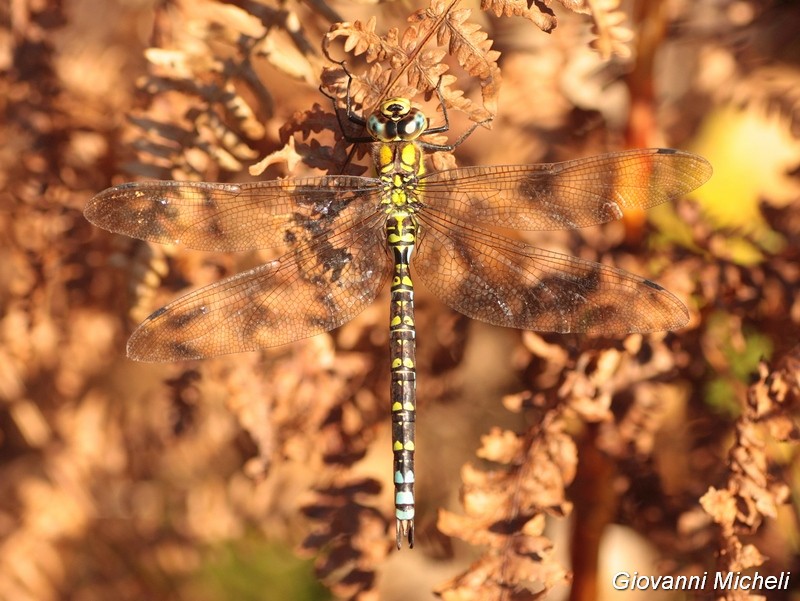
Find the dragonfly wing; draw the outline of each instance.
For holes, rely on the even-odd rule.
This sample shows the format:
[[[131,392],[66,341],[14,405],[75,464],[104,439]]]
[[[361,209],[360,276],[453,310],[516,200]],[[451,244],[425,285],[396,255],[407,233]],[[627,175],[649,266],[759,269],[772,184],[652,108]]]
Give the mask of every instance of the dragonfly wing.
[[[655,283],[619,269],[541,249],[474,228],[430,210],[420,216],[423,223],[414,262],[418,277],[450,307],[472,318],[502,326],[545,332],[580,332],[609,336],[629,333],[669,330],[683,326],[689,320],[686,308],[676,297]]]
[[[128,344],[128,356],[137,360],[163,362],[201,358],[274,346],[322,333],[346,323],[370,304],[387,281],[391,272],[390,258],[385,249],[385,234],[382,227],[383,215],[379,214],[328,238],[316,238],[309,243],[299,245],[284,257],[208,286],[182,297],[151,315],[132,335]]]
[[[331,229],[333,223],[340,224],[357,222],[376,210],[379,200],[379,181],[374,179],[350,176],[325,176],[327,177],[286,179],[239,184],[163,181],[126,183],[105,190],[91,199],[84,210],[86,218],[99,227],[140,239],[167,244],[180,243],[192,248],[213,251],[239,251],[271,248],[290,249],[286,238],[303,231]]]
[[[619,152],[553,164],[514,165],[469,167],[434,173],[423,178],[420,185],[424,204],[439,209],[467,222],[481,222],[495,226],[526,230],[551,230],[584,227],[619,219],[624,211],[634,208],[644,209],[679,198],[708,180],[712,172],[710,164],[701,157],[687,152],[669,149],[644,149]]]

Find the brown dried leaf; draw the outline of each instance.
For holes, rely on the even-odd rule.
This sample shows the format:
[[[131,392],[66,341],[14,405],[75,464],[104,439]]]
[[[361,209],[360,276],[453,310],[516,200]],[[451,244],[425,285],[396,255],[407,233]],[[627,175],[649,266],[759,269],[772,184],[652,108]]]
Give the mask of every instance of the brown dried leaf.
[[[505,16],[518,16],[526,18],[543,31],[547,33],[551,32],[557,26],[557,20],[555,15],[549,7],[547,7],[548,2],[540,2],[532,3],[525,0],[481,0],[481,9],[485,11],[493,13],[496,17]]]
[[[464,516],[457,516],[449,512],[440,512],[438,527],[444,533],[487,548],[482,559],[461,576],[442,586],[438,592],[444,597],[458,599],[467,592],[465,587],[480,582],[481,595],[492,598],[507,594],[512,598],[526,598],[531,595],[530,582],[535,582],[536,589],[548,590],[566,579],[566,572],[551,557],[552,542],[542,535],[545,513],[562,516],[569,512],[571,505],[565,498],[565,489],[575,475],[576,449],[571,439],[562,432],[560,412],[554,411],[524,437],[497,429],[485,437],[479,455],[499,463],[498,469],[482,472],[468,465],[462,468]],[[494,566],[498,571],[489,575],[486,570]]]
[[[517,456],[521,449],[521,442],[517,435],[509,431],[504,431],[494,428],[489,435],[482,437],[482,446],[476,453],[477,457],[500,463],[509,463]]]
[[[620,0],[586,0],[593,19],[593,25],[592,32],[598,36],[589,45],[598,51],[604,60],[608,60],[615,55],[627,60],[632,54],[629,44],[634,37],[633,31],[624,24],[628,16],[622,11],[618,9]]]
[[[703,508],[712,518],[715,522],[719,524],[725,529],[732,529],[737,514],[736,501],[731,493],[727,490],[719,490],[711,487],[708,492],[700,498],[700,503]]]
[[[294,173],[298,164],[302,161],[303,157],[296,151],[295,144],[295,140],[292,136],[289,141],[283,148],[268,155],[260,161],[249,168],[250,175],[259,176],[271,165],[279,163],[285,163],[288,173]]]
[[[485,556],[470,566],[469,570],[439,587],[436,592],[447,601],[469,601],[477,599],[507,599],[511,601],[531,601],[542,598],[554,587],[569,583],[568,573],[553,560],[550,552],[541,553],[543,560],[537,561],[526,555],[515,555],[510,558],[499,556]],[[538,583],[535,588],[531,587],[530,582]]]

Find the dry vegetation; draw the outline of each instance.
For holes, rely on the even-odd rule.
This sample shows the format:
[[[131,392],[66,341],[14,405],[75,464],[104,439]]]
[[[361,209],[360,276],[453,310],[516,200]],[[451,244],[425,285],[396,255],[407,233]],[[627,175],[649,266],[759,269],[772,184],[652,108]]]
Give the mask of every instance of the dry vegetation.
[[[217,0],[155,2],[68,0],[13,0],[0,6],[0,140],[0,598],[10,600],[303,599],[276,574],[283,559],[262,541],[292,546],[315,558],[317,574],[338,598],[423,599],[433,588],[445,599],[590,598],[610,584],[603,544],[614,524],[624,531],[619,553],[647,541],[654,564],[632,559],[617,568],[672,575],[758,568],[763,573],[800,572],[798,420],[800,392],[800,185],[800,76],[797,40],[800,12],[793,4],[752,0],[637,2],[625,13],[614,0],[452,2],[370,4]],[[318,85],[339,99],[344,96],[343,68],[330,60],[347,60],[358,111],[367,111],[388,93],[412,96],[438,118],[432,91],[440,80],[455,135],[492,116],[455,154],[433,156],[435,166],[553,161],[631,147],[665,145],[695,150],[713,162],[716,177],[689,200],[597,229],[540,234],[530,242],[616,265],[656,279],[686,301],[693,317],[688,327],[673,333],[613,340],[505,331],[469,323],[420,290],[418,547],[392,556],[386,297],[340,330],[284,347],[182,365],[132,364],[123,355],[130,327],[179,292],[255,264],[264,257],[216,255],[147,245],[97,230],[81,216],[86,199],[110,184],[136,178],[242,181],[259,158],[261,177],[366,170],[364,147],[352,154]],[[741,591],[725,599],[758,598]]]

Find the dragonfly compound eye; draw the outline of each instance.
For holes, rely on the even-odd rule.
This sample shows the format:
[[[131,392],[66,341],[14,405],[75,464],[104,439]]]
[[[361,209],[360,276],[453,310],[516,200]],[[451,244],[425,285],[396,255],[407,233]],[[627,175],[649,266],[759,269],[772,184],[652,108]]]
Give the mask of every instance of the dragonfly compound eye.
[[[405,140],[412,140],[418,137],[424,132],[427,127],[427,119],[419,109],[413,109],[409,115],[400,120],[397,124],[397,134],[400,139]]]
[[[384,141],[390,140],[393,136],[387,132],[387,125],[391,125],[394,131],[394,123],[385,121],[382,115],[376,113],[371,115],[367,120],[367,130],[370,135],[377,140]]]

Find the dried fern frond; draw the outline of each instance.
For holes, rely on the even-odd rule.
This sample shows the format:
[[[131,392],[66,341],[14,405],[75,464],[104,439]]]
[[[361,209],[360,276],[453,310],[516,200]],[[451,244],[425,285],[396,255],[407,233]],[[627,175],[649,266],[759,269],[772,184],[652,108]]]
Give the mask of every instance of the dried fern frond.
[[[355,77],[351,87],[354,103],[368,111],[384,98],[397,95],[411,97],[439,89],[446,106],[463,110],[474,123],[485,122],[495,114],[500,77],[497,61],[499,53],[491,49],[492,42],[479,25],[467,21],[470,14],[469,9],[455,9],[456,1],[434,0],[428,8],[419,10],[409,17],[409,25],[402,33],[395,27],[382,36],[375,33],[376,21],[335,24],[325,38],[323,48],[326,55],[331,57],[333,42],[341,39],[344,52],[363,59],[371,66],[368,77]],[[450,68],[444,59],[451,56],[467,74],[477,79],[481,86],[482,106],[467,98],[462,90],[453,89],[456,78],[449,74]],[[346,94],[340,82],[327,88],[331,95],[341,98]]]
[[[569,575],[554,557],[552,541],[544,534],[545,513],[561,516],[569,513],[571,505],[566,499],[565,489],[574,477],[577,458],[576,446],[564,431],[563,408],[556,407],[545,412],[540,423],[524,436],[497,429],[485,436],[478,455],[498,465],[498,469],[484,473],[468,465],[462,469],[464,507],[467,515],[462,517],[447,511],[440,511],[438,527],[444,533],[485,549],[483,556],[461,575],[440,586],[437,592],[445,599],[471,599],[476,594],[482,598],[533,599],[548,592],[554,587],[569,582]],[[531,400],[509,399],[507,404],[519,406]]]
[[[205,0],[189,5],[179,5],[189,19],[194,19],[192,35],[175,38],[170,48],[151,48],[145,54],[151,65],[150,76],[140,85],[153,100],[170,98],[167,106],[160,106],[163,117],[156,117],[152,108],[147,116],[148,124],[133,142],[140,147],[139,160],[128,165],[129,173],[151,177],[190,179],[220,177],[211,171],[216,165],[229,172],[241,171],[244,164],[258,157],[257,145],[265,136],[264,121],[274,113],[273,92],[266,86],[257,68],[266,62],[291,77],[312,81],[319,61],[314,46],[307,37],[298,15],[289,8],[278,10],[260,3],[239,0],[227,2]],[[180,137],[175,136],[176,124],[181,124]],[[161,152],[150,153],[157,145]],[[159,156],[161,160],[153,163],[153,156]]]
[[[229,180],[246,177],[242,167],[263,156],[264,179],[296,171],[361,173],[330,105],[319,96],[320,38],[340,17],[322,1],[218,0],[101,3],[16,0],[0,4],[0,64],[0,254],[0,422],[2,426],[0,599],[152,600],[260,595],[279,586],[264,552],[266,544],[300,545],[339,598],[375,599],[395,573],[414,600],[458,565],[431,558],[437,538],[421,527],[418,548],[388,561],[391,493],[387,485],[388,437],[385,308],[379,305],[339,331],[277,350],[184,366],[132,365],[123,358],[129,311],[137,321],[177,290],[234,271],[238,259],[149,248],[93,229],[80,214],[86,200],[126,172],[149,178]],[[510,374],[498,392],[482,393],[486,408],[496,411],[501,395],[524,384],[527,391],[507,398],[502,427],[470,406],[458,370],[473,347],[482,363],[488,356],[477,329],[443,311],[419,288],[419,330],[429,333],[419,350],[421,426],[431,424],[423,446],[441,451],[441,462],[420,454],[420,527],[455,490],[442,464],[470,461],[479,435],[482,466],[464,468],[466,512],[442,514],[441,527],[468,542],[451,550],[469,553],[474,567],[438,589],[445,598],[540,598],[569,577],[554,555],[567,546],[548,530],[552,516],[570,512],[582,526],[613,509],[592,532],[600,538],[607,523],[647,539],[662,560],[652,571],[791,570],[798,524],[785,499],[797,492],[797,351],[793,347],[800,322],[800,211],[796,202],[796,151],[779,156],[785,140],[798,139],[798,77],[792,52],[800,20],[792,3],[673,3],[648,48],[653,68],[636,76],[656,81],[653,95],[620,76],[619,60],[605,70],[632,99],[651,104],[648,129],[688,145],[697,127],[721,110],[759,116],[740,131],[742,147],[765,149],[733,169],[753,179],[781,176],[747,198],[748,220],[762,217],[772,244],[762,244],[747,231],[713,226],[694,203],[679,203],[673,224],[657,226],[643,264],[614,228],[536,238],[594,259],[635,264],[634,272],[669,265],[660,281],[691,303],[691,325],[662,339],[638,338],[586,348],[576,339],[525,334],[516,352],[514,333],[501,334]],[[619,144],[627,114],[610,125],[600,87],[588,89],[584,73],[574,83],[600,102],[588,105],[563,92],[564,68],[586,47],[586,23],[595,22],[595,46],[607,55],[624,56],[627,34],[618,3],[559,0],[566,10],[591,16],[553,15],[557,2],[485,0],[489,14],[514,15],[523,33],[511,44],[497,21],[468,18],[462,4],[420,2],[411,9],[368,1],[374,22],[354,4],[345,8],[365,25],[352,38],[344,24],[330,50],[343,43],[359,115],[385,94],[428,94],[441,83],[456,133],[494,113],[501,65],[505,95],[501,125],[460,154],[476,164],[521,163],[590,153]],[[744,188],[724,167],[730,139],[705,127],[702,143],[726,189],[714,201],[728,207],[741,206]],[[343,99],[346,74],[336,67],[323,75],[324,89]],[[573,551],[574,588],[597,575]],[[595,478],[585,476],[592,454],[600,454],[611,468]],[[758,248],[757,260],[740,261],[742,239]],[[209,587],[209,573],[247,575]],[[635,17],[638,63],[647,24]],[[780,144],[763,143],[766,127],[781,132]],[[610,494],[610,506],[591,507],[600,492]],[[221,554],[230,560],[221,570],[213,562]]]
[[[633,31],[625,24],[628,19],[627,15],[621,10],[619,10],[620,0],[584,0],[593,21],[592,33],[598,37],[590,42],[590,46],[599,52],[601,57],[606,60],[615,55],[623,59],[631,58],[631,51],[629,44],[634,37]]]
[[[800,347],[794,347],[773,369],[763,360],[759,367],[758,381],[749,387],[743,413],[736,423],[736,440],[729,452],[728,482],[724,488],[718,489],[712,486],[700,500],[700,504],[718,527],[719,549],[717,553],[717,569],[723,573],[743,571],[763,564],[767,559],[754,544],[744,542],[741,536],[755,534],[765,518],[777,518],[779,507],[790,499],[790,490],[786,483],[773,475],[776,471],[769,457],[767,446],[769,437],[778,442],[800,442],[800,432],[794,420],[800,405]],[[741,591],[731,590],[723,594],[722,599],[758,598],[754,596],[742,596]]]
[[[654,448],[643,441],[646,431],[652,437],[660,422],[644,417],[653,413],[660,400],[652,397],[652,381],[674,369],[674,356],[661,341],[646,341],[640,336],[630,336],[623,347],[588,350],[572,356],[535,333],[526,333],[524,339],[540,374],[537,393],[527,392],[505,398],[504,403],[509,410],[530,413],[528,430],[521,434],[495,429],[483,439],[477,455],[497,466],[484,472],[467,465],[462,472],[465,517],[442,511],[438,527],[444,532],[486,549],[480,561],[439,591],[460,600],[463,586],[484,575],[483,593],[488,597],[528,598],[525,595],[544,594],[555,586],[568,582],[570,577],[551,554],[552,543],[541,529],[547,515],[561,517],[573,513],[573,505],[566,492],[575,477],[578,464],[578,449],[574,439],[578,421],[599,432],[590,442],[609,457],[625,456],[632,443],[641,442],[639,452],[646,456]],[[595,552],[604,521],[597,514],[613,514],[615,499],[611,493],[611,509],[588,500],[604,497],[591,487],[608,490],[608,480],[587,478],[573,488],[577,545],[572,549],[574,565],[584,565],[577,558]],[[618,418],[612,412],[612,399],[622,396],[636,399]],[[579,571],[574,585],[582,585],[586,575]],[[495,572],[484,573],[487,566],[494,566]]]
[[[556,27],[557,21],[556,17],[552,10],[547,6],[550,2],[528,2],[524,0],[481,0],[481,9],[491,13],[497,17],[504,16],[519,16],[527,19],[542,30],[549,33]]]

